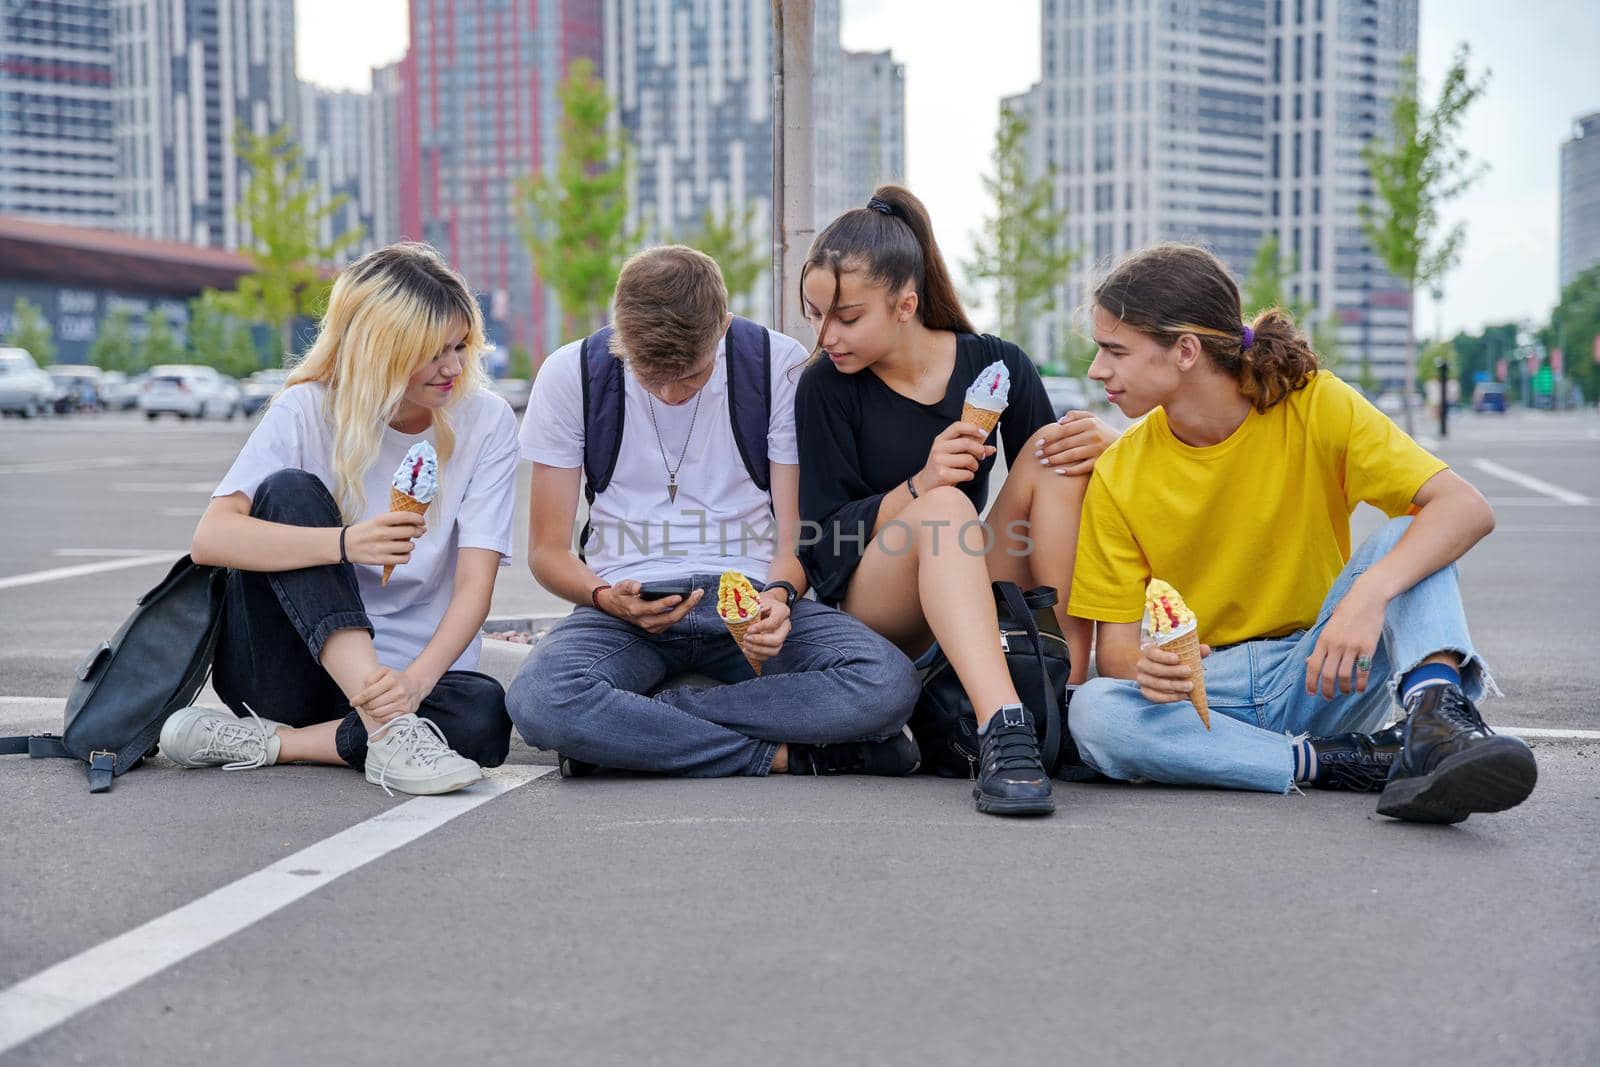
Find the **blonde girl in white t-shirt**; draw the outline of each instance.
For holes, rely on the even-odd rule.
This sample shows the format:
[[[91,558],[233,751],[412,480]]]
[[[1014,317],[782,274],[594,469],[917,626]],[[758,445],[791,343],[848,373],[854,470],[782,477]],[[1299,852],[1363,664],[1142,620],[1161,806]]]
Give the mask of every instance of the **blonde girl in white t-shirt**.
[[[401,243],[370,253],[339,274],[315,342],[219,484],[195,532],[191,553],[196,562],[230,569],[212,684],[230,710],[196,707],[175,715],[162,730],[161,751],[180,765],[243,768],[297,761],[364,766],[368,781],[412,794],[444,793],[469,785],[506,757],[510,729],[500,685],[474,670],[497,570],[510,556],[517,429],[508,404],[487,390],[480,358],[485,342],[481,312],[462,278],[426,245]],[[387,483],[410,447],[426,440],[438,453],[439,489],[424,516],[390,510]]]

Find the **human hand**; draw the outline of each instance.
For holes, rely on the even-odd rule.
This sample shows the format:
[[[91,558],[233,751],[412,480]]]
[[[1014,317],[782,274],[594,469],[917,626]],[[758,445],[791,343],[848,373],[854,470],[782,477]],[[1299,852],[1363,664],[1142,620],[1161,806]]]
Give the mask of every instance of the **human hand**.
[[[1386,597],[1370,592],[1358,579],[1337,606],[1322,630],[1306,662],[1306,690],[1308,694],[1320,691],[1326,699],[1332,699],[1340,692],[1365,692],[1370,672],[1371,660],[1381,636],[1387,604]]]
[[[985,444],[986,435],[980,427],[963,421],[952,424],[934,439],[924,468],[915,475],[915,485],[919,493],[941,486],[956,485],[972,480],[976,475],[982,460],[995,453],[995,448]]]
[[[1163,649],[1155,641],[1146,641],[1140,647],[1140,656],[1136,668],[1136,678],[1143,696],[1152,703],[1161,704],[1172,703],[1188,699],[1194,687],[1191,669],[1183,664],[1177,653]],[[1201,657],[1210,656],[1210,647],[1201,644]]]
[[[1047,424],[1034,437],[1034,457],[1063,475],[1085,475],[1091,472],[1095,461],[1117,437],[1116,431],[1093,414],[1087,411],[1071,410],[1055,423]]]
[[[683,619],[703,597],[704,589],[696,588],[687,597],[673,596],[652,600],[640,598],[641,582],[634,580],[624,580],[602,590],[596,598],[601,610],[615,617],[631,623],[652,634],[660,634]]]
[[[763,591],[761,595],[761,614],[745,633],[742,649],[750,658],[762,663],[776,656],[780,651],[791,629],[791,611],[787,601],[787,592],[781,589]]]
[[[425,687],[420,680],[410,673],[381,666],[365,680],[365,688],[350,700],[352,707],[378,723],[387,722],[394,718],[417,711],[431,686]]]
[[[413,548],[413,540],[425,533],[426,525],[423,516],[407,512],[390,512],[352,525],[345,531],[345,553],[350,562],[378,566],[402,565],[408,561]]]

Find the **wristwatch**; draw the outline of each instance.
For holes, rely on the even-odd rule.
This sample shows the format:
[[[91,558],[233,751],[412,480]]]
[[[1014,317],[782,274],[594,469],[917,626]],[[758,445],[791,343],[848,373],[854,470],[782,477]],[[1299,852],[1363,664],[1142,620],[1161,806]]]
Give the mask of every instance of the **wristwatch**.
[[[780,588],[786,590],[788,595],[787,604],[790,607],[799,597],[796,587],[790,582],[783,580],[779,580],[767,583],[766,590],[770,590],[774,588]]]

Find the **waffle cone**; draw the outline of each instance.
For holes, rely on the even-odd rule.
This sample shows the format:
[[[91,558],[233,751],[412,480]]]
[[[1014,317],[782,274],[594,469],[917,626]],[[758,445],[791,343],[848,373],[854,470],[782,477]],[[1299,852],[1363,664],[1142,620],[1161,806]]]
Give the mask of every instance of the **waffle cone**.
[[[961,421],[973,424],[983,429],[986,435],[993,431],[1003,412],[992,411],[969,404],[964,404]]]
[[[755,619],[733,620],[724,618],[724,623],[735,642],[742,649],[744,637],[746,632]],[[762,673],[762,664],[746,654],[745,658],[758,678]]]
[[[1189,667],[1194,687],[1189,696],[1207,730],[1210,730],[1210,719],[1198,631],[1196,627],[1190,627],[1187,632],[1159,644],[1163,650],[1176,653],[1184,665]]]
[[[421,515],[427,511],[428,504],[390,486],[390,512],[405,512]],[[381,580],[381,585],[386,585],[392,574],[395,565],[390,564],[384,567]]]

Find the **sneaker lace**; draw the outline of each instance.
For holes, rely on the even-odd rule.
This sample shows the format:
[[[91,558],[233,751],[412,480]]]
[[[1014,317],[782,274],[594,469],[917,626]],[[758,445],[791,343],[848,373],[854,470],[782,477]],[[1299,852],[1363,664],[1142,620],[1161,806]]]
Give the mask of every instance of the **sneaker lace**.
[[[866,765],[865,746],[860,744],[846,743],[819,746],[812,748],[808,754],[813,775],[848,773],[862,768]]]
[[[1487,734],[1492,734],[1493,730],[1489,728],[1474,705],[1458,690],[1448,687],[1441,696],[1438,708],[1440,716],[1464,732],[1480,730]]]
[[[995,770],[1027,770],[1038,771],[1042,765],[1037,739],[1031,725],[1026,723],[1007,725],[992,721],[987,733],[991,763]]]
[[[209,719],[203,723],[208,738],[196,754],[197,758],[221,758],[229,761],[222,766],[224,770],[254,769],[265,765],[268,758],[268,732],[264,723],[249,706],[244,705],[251,718],[232,721]]]
[[[394,795],[386,783],[387,769],[394,760],[404,755],[414,764],[431,770],[442,757],[454,754],[437,724],[430,720],[412,714],[393,719],[380,734],[395,741],[396,745],[380,768],[379,784],[390,797]]]

